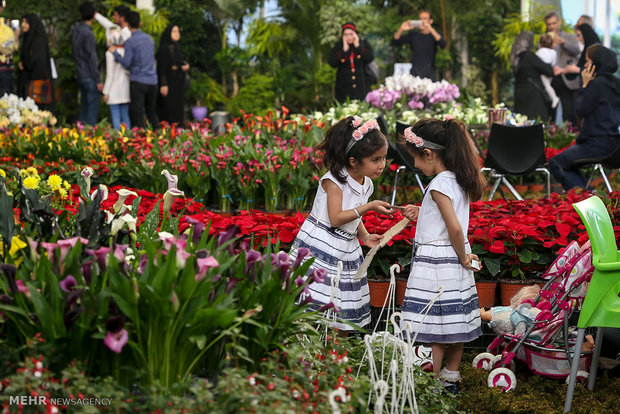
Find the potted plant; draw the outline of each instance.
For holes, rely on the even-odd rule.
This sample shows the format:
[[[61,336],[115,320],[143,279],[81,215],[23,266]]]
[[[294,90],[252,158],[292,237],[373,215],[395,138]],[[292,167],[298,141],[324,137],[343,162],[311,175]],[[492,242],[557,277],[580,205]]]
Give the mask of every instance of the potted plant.
[[[193,74],[190,86],[187,92],[187,97],[192,103],[192,114],[196,120],[201,121],[206,118],[209,108],[213,108],[216,104],[225,103],[227,99],[223,87],[214,79],[210,77],[205,73],[195,71]]]

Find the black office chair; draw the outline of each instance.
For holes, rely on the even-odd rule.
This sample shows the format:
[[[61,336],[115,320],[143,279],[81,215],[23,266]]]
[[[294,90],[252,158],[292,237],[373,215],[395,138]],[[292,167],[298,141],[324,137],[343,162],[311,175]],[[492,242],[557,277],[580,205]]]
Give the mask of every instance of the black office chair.
[[[546,168],[540,167],[546,163],[543,124],[519,127],[507,126],[496,123],[492,125],[488,141],[488,150],[482,171],[487,171],[491,173],[492,178],[496,179],[489,197],[491,201],[500,184],[504,184],[517,200],[524,200],[521,196],[505,177],[509,175],[522,176],[534,172],[541,172],[546,174],[547,197],[550,197],[550,171]]]
[[[612,169],[620,169],[620,145],[608,156],[603,159],[587,160],[582,160],[576,165],[581,166],[585,166],[593,164],[593,169],[588,179],[587,183],[586,188],[589,188],[592,181],[596,173],[599,172],[603,180],[608,193],[611,193],[613,190],[610,183],[605,171],[605,168]]]

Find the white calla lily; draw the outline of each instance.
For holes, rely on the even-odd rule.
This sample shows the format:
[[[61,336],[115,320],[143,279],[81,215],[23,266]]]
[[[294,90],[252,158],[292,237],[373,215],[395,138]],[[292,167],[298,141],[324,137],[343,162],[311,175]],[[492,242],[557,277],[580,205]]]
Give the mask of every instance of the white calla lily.
[[[165,170],[162,170],[161,174],[164,175],[167,181],[168,185],[168,190],[177,189],[178,181],[178,176],[176,175],[171,174],[168,170],[164,169]]]
[[[175,189],[170,189],[164,194],[163,199],[164,200],[163,209],[164,213],[167,213],[170,209],[172,205],[173,201],[175,197],[182,197],[184,196],[184,192],[174,188]]]
[[[99,185],[98,189],[95,190],[91,196],[91,200],[95,199],[96,196],[99,191],[103,192],[102,193],[102,197],[101,201],[107,200],[108,196],[108,189],[106,185],[100,184],[102,185]]]
[[[113,206],[115,213],[118,213],[123,205],[125,200],[131,195],[136,196],[137,198],[138,194],[132,191],[125,189],[119,189],[118,191],[117,189],[118,198],[117,202]]]
[[[87,194],[90,194],[91,184],[91,176],[94,174],[94,170],[90,167],[86,167],[82,169],[81,174],[81,175],[84,179],[86,183],[86,189]]]

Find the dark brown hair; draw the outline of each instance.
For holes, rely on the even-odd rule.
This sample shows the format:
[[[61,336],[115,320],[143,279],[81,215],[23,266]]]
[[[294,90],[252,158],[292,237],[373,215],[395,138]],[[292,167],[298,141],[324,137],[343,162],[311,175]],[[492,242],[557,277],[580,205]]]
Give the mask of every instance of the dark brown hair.
[[[356,129],[352,124],[354,118],[351,116],[341,120],[330,128],[327,132],[324,139],[317,147],[317,149],[324,151],[323,163],[337,180],[342,183],[346,183],[346,178],[342,173],[343,167],[350,166],[349,159],[352,156],[357,162],[361,163],[363,158],[370,156],[382,148],[387,145],[387,138],[377,129],[371,130],[367,133],[357,142],[353,146],[347,154],[346,149],[347,145],[352,138],[353,131]]]
[[[600,44],[592,44],[594,45],[590,45],[586,50],[586,56],[591,60],[593,60],[595,54]]]
[[[420,120],[413,125],[412,130],[418,137],[447,148],[439,150],[429,149],[437,154],[447,170],[451,171],[455,174],[457,182],[468,196],[471,201],[478,201],[481,197],[487,182],[480,172],[480,161],[472,139],[464,124],[460,121],[454,119],[443,121],[438,119],[428,118]],[[423,155],[425,147],[417,147],[412,143],[407,142],[402,134],[399,138],[400,143],[405,145],[409,153],[413,155]]]
[[[539,42],[540,47],[553,48],[553,44],[554,42],[553,38],[550,34],[546,33],[540,35]]]

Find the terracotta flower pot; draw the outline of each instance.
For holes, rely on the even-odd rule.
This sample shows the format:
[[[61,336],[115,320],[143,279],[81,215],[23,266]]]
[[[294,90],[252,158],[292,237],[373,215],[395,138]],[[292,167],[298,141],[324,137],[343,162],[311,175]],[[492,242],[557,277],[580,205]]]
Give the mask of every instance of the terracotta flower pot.
[[[396,302],[398,306],[402,306],[403,304],[407,286],[407,279],[401,279],[397,278],[396,281]]]
[[[531,285],[531,283],[526,283],[522,281],[500,281],[500,285],[501,301],[502,306],[510,306],[510,301],[513,296],[522,288]]]
[[[530,184],[529,186],[529,190],[532,192],[537,192],[537,193],[545,191],[545,184]]]
[[[495,306],[495,299],[496,293],[497,281],[476,281],[476,287],[478,295],[479,303],[481,307],[489,308]]]
[[[387,280],[368,280],[368,282],[370,293],[370,306],[375,307],[383,307],[384,303],[387,305],[386,300],[385,301],[388,291],[390,282]]]

